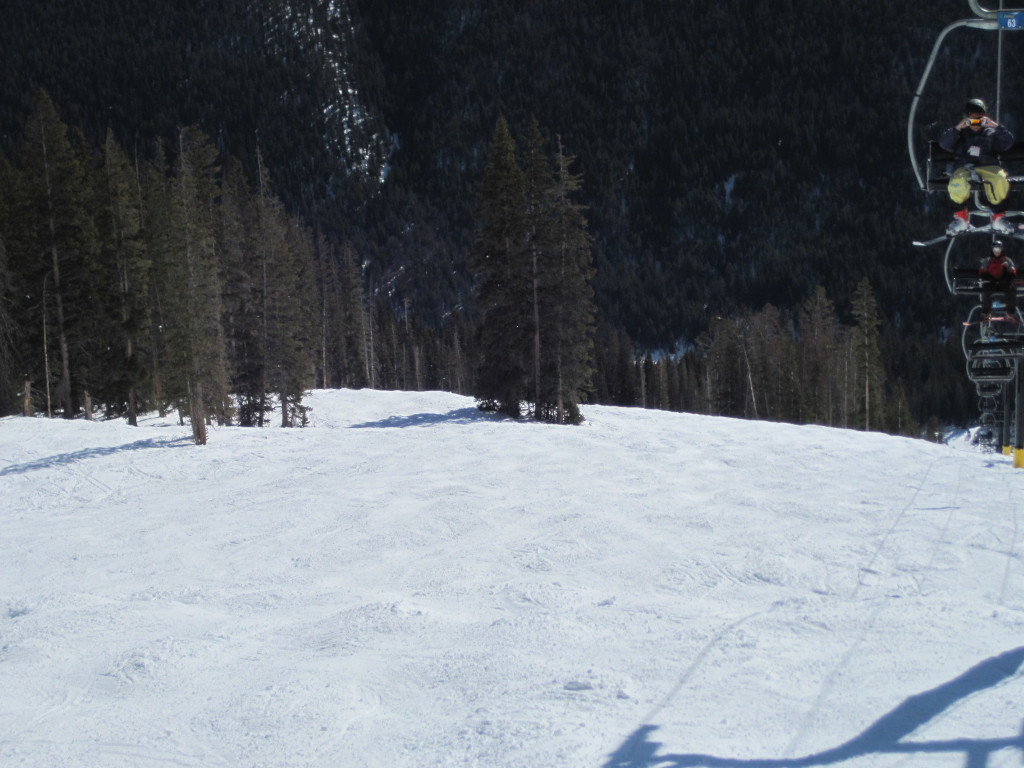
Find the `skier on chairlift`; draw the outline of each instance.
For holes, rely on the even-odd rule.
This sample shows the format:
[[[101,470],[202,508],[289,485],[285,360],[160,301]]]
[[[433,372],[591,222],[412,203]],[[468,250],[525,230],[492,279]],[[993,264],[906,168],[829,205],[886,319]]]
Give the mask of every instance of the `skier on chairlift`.
[[[996,239],[992,245],[992,254],[982,262],[979,272],[981,280],[981,322],[989,322],[992,318],[993,294],[1002,293],[1004,297],[1006,322],[1017,322],[1016,311],[1016,287],[1014,282],[1017,273],[1013,262],[1005,253],[1003,241]]]
[[[948,193],[953,202],[961,206],[954,214],[954,218],[947,229],[947,234],[955,235],[968,229],[970,216],[966,203],[970,199],[972,171],[982,182],[987,202],[992,212],[992,229],[1009,234],[1013,229],[1005,219],[1005,201],[1010,189],[1007,173],[999,164],[997,154],[1007,150],[1015,143],[1014,135],[1007,128],[988,117],[986,104],[982,99],[972,98],[964,105],[964,118],[957,124],[946,129],[939,139],[939,146],[953,154],[956,167],[948,183]]]

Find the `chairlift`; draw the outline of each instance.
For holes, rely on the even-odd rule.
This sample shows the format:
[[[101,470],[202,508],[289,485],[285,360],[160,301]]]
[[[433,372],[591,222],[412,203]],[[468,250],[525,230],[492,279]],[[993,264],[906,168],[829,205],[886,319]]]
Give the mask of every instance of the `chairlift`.
[[[1015,466],[1024,466],[1024,450],[1020,437],[1023,428],[1024,381],[1017,381],[1017,369],[1024,356],[1024,327],[1020,310],[1016,312],[1016,323],[1005,320],[981,318],[981,306],[976,304],[970,311],[961,339],[968,376],[977,388],[981,427],[976,436],[985,442],[994,441],[996,431],[1002,432],[1003,445],[1008,444],[1010,382],[1016,382],[1016,433]],[[942,30],[935,42],[920,82],[912,100],[907,125],[907,147],[915,177],[922,191],[947,193],[950,180],[955,169],[954,154],[941,148],[933,135],[928,143],[924,170],[918,156],[914,128],[917,108],[939,53],[948,36],[955,30],[966,28],[999,32],[994,116],[1001,123],[1001,103],[1003,72],[1003,31],[1024,30],[1024,10],[1002,9],[991,9],[982,5],[982,0],[967,0],[974,17],[952,22]],[[946,234],[924,242],[915,241],[915,246],[928,246],[948,241],[943,266],[947,286],[952,294],[978,297],[982,295],[986,283],[976,269],[958,267],[953,264],[954,245],[960,234]],[[977,173],[972,173],[971,184],[975,205],[966,234],[994,233],[994,214],[986,202],[984,183]],[[1024,164],[1024,141],[1019,141],[996,157],[1002,167]],[[1024,240],[1024,211],[1007,211],[1005,221],[1016,225],[1012,232],[998,234]],[[1024,190],[1024,168],[1021,173],[1007,172],[1011,193]],[[973,218],[980,217],[980,226]]]
[[[945,191],[949,179],[938,168],[953,158],[941,155],[945,151],[935,145],[934,151],[929,147],[927,170],[923,172],[917,153],[914,130],[917,107],[939,53],[949,34],[956,30],[964,28],[999,32],[1024,30],[1024,9],[989,9],[982,6],[980,0],[967,0],[975,17],[956,21],[946,26],[939,35],[933,47],[920,82],[912,100],[907,125],[907,145],[911,162],[919,187],[924,191]],[[997,61],[997,73],[995,110],[996,120],[1000,121],[1002,81],[1002,34],[1000,34]],[[1018,146],[1019,142],[1006,153],[1006,159],[1024,159],[1024,146]],[[1024,186],[1024,177],[1012,177],[1011,185]]]
[[[996,357],[981,357],[967,361],[967,374],[972,382],[999,383],[1009,383],[1014,380],[1016,372],[1016,364],[1013,359]]]

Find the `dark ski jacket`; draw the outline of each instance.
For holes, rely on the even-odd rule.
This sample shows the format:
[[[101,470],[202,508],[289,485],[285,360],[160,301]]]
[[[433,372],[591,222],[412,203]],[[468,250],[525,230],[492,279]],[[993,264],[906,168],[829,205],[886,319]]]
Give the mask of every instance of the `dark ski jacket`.
[[[996,127],[988,127],[976,132],[968,128],[958,132],[955,127],[946,128],[939,140],[939,145],[947,151],[952,152],[958,165],[998,165],[997,154],[1007,150],[1015,143],[1014,135],[1003,124]]]

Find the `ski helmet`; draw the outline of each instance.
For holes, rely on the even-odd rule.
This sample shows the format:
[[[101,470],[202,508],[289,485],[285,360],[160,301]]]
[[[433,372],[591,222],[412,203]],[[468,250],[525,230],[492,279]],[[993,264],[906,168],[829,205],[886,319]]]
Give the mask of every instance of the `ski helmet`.
[[[1004,245],[1001,239],[995,239],[992,244],[992,250],[1003,250]]]
[[[964,109],[965,113],[967,114],[979,112],[983,114],[987,114],[987,107],[984,101],[979,98],[973,98],[966,102]]]

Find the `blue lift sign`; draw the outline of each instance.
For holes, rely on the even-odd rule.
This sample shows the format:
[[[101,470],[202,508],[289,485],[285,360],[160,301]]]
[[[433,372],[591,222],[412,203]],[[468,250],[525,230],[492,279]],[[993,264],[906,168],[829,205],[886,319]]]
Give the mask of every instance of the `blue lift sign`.
[[[1005,30],[1020,30],[1024,29],[1024,11],[1013,11],[1011,12],[999,12],[998,16],[999,22],[999,28]]]

